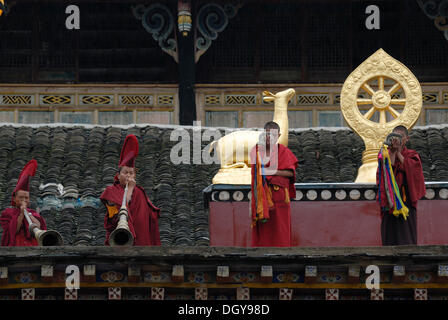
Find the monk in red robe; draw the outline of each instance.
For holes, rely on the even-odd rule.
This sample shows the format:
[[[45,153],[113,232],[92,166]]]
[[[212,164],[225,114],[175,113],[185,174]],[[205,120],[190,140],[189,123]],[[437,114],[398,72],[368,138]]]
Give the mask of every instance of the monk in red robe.
[[[118,213],[122,205],[123,198],[126,185],[128,185],[128,191],[126,200],[126,204],[128,211],[128,223],[130,231],[134,237],[134,246],[153,246],[160,245],[160,238],[158,224],[158,220],[160,213],[160,209],[154,206],[151,202],[144,189],[136,184],[135,177],[136,177],[135,160],[138,154],[138,141],[135,135],[128,135],[125,140],[121,153],[118,172],[114,178],[114,184],[105,189],[100,198],[107,209],[104,224],[106,231],[106,236],[105,245],[109,245],[109,238],[111,233],[116,229],[118,221]]]
[[[38,228],[42,230],[46,230],[46,224],[44,219],[35,211],[29,208],[30,203],[29,190],[29,181],[31,176],[34,176],[37,168],[37,163],[34,159],[26,164],[20,175],[16,186],[13,192],[11,203],[12,207],[3,210],[0,217],[0,224],[3,230],[3,233],[1,241],[1,246],[37,246],[38,244],[36,239],[29,230],[29,225],[25,215],[26,211],[31,214],[30,218],[32,222]]]
[[[394,245],[417,245],[417,217],[416,213],[417,203],[426,193],[422,164],[419,155],[416,151],[406,148],[406,144],[409,139],[408,131],[406,127],[402,126],[398,126],[392,131],[401,135],[402,140],[395,138],[388,149],[391,163],[395,179],[403,202],[409,210],[406,221],[402,215],[394,216],[392,213],[394,209],[384,205],[388,203],[384,182],[379,185],[382,221],[381,227],[382,241],[383,246]],[[377,186],[379,182],[378,171],[377,173]]]
[[[252,149],[250,154],[251,160],[252,180],[251,187],[252,195],[251,202],[252,224],[252,247],[286,247],[291,246],[291,216],[290,199],[296,198],[296,193],[294,184],[295,180],[295,171],[298,165],[298,161],[294,154],[287,147],[277,143],[280,133],[280,128],[277,123],[270,121],[264,125],[265,132],[262,135],[261,141]],[[253,195],[259,194],[258,202]],[[257,160],[262,163],[257,168]],[[265,180],[265,184],[259,182]],[[262,174],[257,176],[257,172]]]

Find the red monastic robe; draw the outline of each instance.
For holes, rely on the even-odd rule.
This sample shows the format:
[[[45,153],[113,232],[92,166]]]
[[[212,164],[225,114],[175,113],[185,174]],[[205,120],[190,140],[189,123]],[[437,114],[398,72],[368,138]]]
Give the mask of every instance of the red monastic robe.
[[[144,189],[137,185],[133,191],[130,203],[128,204],[129,220],[129,228],[134,237],[134,246],[151,246],[160,245],[160,237],[158,225],[158,220],[160,213],[160,209],[154,206],[151,202]],[[115,181],[113,185],[107,187],[104,191],[100,198],[106,206],[107,201],[114,203],[118,211],[121,206],[125,189],[120,185],[119,181]],[[106,236],[105,245],[109,245],[109,236],[116,228],[118,221],[118,213],[111,218],[109,218],[109,214],[107,211],[106,213],[104,224],[106,231]]]
[[[17,224],[17,219],[20,214],[20,208],[7,208],[2,211],[0,218],[0,223],[3,230],[3,233],[1,241],[1,246],[37,246],[38,244],[37,240],[33,237],[29,231],[29,226],[27,221],[25,217],[23,218],[21,227],[16,234]],[[26,209],[41,223],[40,230],[47,230],[46,224],[44,219],[38,213],[31,209]]]
[[[267,182],[271,191],[274,207],[269,210],[269,218],[267,222],[258,221],[252,229],[252,247],[286,247],[291,246],[291,216],[290,199],[296,198],[296,192],[294,184],[295,180],[295,171],[298,165],[298,161],[294,154],[288,148],[281,144],[278,144],[278,157],[272,151],[270,159],[278,159],[277,170],[286,170],[288,169],[293,171],[293,177],[272,176],[266,175]],[[253,178],[255,172],[256,146],[250,152],[251,159],[252,175]],[[260,157],[264,154],[262,147],[259,146]],[[252,178],[251,190],[254,195],[254,186]],[[267,163],[268,166],[273,164]]]
[[[397,156],[393,167],[394,174],[403,202],[409,210],[409,215],[406,221],[401,216],[395,217],[392,213],[393,209],[385,210],[385,208],[381,209],[382,219],[382,235],[383,245],[396,245],[417,244],[417,222],[416,213],[417,203],[426,193],[424,178],[420,157],[416,151],[404,147],[401,153],[405,159],[402,164]],[[388,202],[384,186],[384,184],[379,186],[381,199],[381,204],[387,204]],[[378,183],[378,171],[377,173],[377,185]]]
[[[404,147],[401,153],[404,158],[404,162],[402,164],[397,157],[393,166],[394,175],[402,197],[404,202],[409,202],[408,199],[404,200],[403,188],[406,183],[407,186],[406,193],[409,193],[411,207],[417,208],[417,201],[423,197],[426,193],[425,183],[424,178],[421,161],[419,155],[416,151]],[[388,203],[384,186],[382,183],[380,192],[381,196],[381,203],[385,204]],[[378,183],[378,171],[377,173],[377,185]]]

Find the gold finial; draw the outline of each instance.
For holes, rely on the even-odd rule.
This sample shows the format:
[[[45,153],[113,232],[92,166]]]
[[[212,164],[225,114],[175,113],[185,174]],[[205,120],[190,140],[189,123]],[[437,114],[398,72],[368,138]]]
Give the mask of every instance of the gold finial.
[[[4,0],[0,0],[0,15],[1,17],[3,13],[3,9],[5,8]]]
[[[340,103],[343,115],[349,127],[363,139],[366,147],[362,157],[363,165],[359,168],[356,183],[376,183],[377,155],[381,144],[394,127],[402,125],[410,129],[417,121],[422,108],[422,93],[419,81],[407,67],[386,53],[383,49],[379,49],[352,72],[347,78],[342,88]],[[377,120],[373,118],[378,114]],[[367,111],[362,114],[361,110]]]

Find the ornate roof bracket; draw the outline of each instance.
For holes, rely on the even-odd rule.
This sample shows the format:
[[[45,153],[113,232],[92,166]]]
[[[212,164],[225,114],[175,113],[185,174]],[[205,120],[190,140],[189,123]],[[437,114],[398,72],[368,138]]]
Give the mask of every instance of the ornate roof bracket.
[[[199,59],[209,48],[213,40],[217,39],[219,33],[223,31],[227,26],[230,19],[236,16],[237,13],[242,4],[235,5],[227,4],[223,6],[213,3],[202,5],[197,14],[195,30],[195,62],[197,63]]]
[[[162,50],[172,56],[177,63],[179,62],[178,55],[178,44],[177,33],[175,29],[175,19],[173,14],[165,4],[156,3],[148,6],[141,4],[132,7],[132,11],[135,18],[142,21],[142,25],[148,33],[152,34],[154,40],[156,40]],[[213,40],[217,39],[219,33],[227,27],[229,20],[235,16],[242,4],[235,5],[231,4],[220,5],[213,3],[209,3],[202,6],[197,13],[195,23],[195,35],[194,39],[195,45],[195,64],[199,59],[209,48]],[[179,18],[180,28],[185,36],[185,24],[183,20]],[[185,8],[179,7],[183,14],[185,14]]]
[[[178,53],[177,36],[174,27],[174,18],[169,8],[163,4],[156,3],[148,6],[143,5],[139,5],[132,7],[132,11],[136,19],[141,20],[143,26],[147,32],[152,34],[154,40],[157,41],[162,50],[174,58],[174,59],[178,64]]]
[[[6,16],[11,12],[12,8],[16,5],[16,1],[10,1],[8,0],[8,3],[6,3],[6,0],[0,0],[0,16]]]
[[[0,16],[4,13],[2,12],[6,12],[6,8],[4,4],[4,0],[0,0]]]
[[[442,31],[446,40],[448,40],[448,1],[442,0],[417,0],[420,7],[423,11],[430,19],[434,21],[434,24],[438,30]]]

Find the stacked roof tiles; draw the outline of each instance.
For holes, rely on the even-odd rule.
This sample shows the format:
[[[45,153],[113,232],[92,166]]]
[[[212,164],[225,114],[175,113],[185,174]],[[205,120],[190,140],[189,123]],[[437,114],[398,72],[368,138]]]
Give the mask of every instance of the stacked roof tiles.
[[[140,150],[136,162],[138,183],[144,188],[155,205],[161,208],[159,224],[162,245],[209,245],[208,217],[203,204],[202,190],[211,183],[212,178],[219,168],[217,164],[193,164],[193,139],[190,143],[190,163],[173,164],[170,159],[172,148],[179,140],[171,141],[170,136],[174,129],[154,126],[121,128],[117,127],[9,126],[0,126],[0,202],[3,208],[10,206],[11,194],[23,166],[32,158],[38,160],[38,171],[31,184],[31,195],[32,207],[37,208],[46,220],[49,228],[58,230],[63,236],[66,245],[102,245],[106,236],[103,226],[105,210],[98,198],[106,186],[112,183],[116,171],[122,144],[127,134],[135,134],[139,140]],[[309,130],[301,131],[289,130],[289,147],[299,160],[296,182],[354,182],[364,149],[363,141],[350,130]],[[409,147],[418,151],[421,156],[426,181],[448,181],[447,151],[448,147],[448,128],[423,128],[412,130]],[[201,149],[205,149],[210,141],[194,141],[201,144]],[[193,138],[192,128],[185,128]]]

